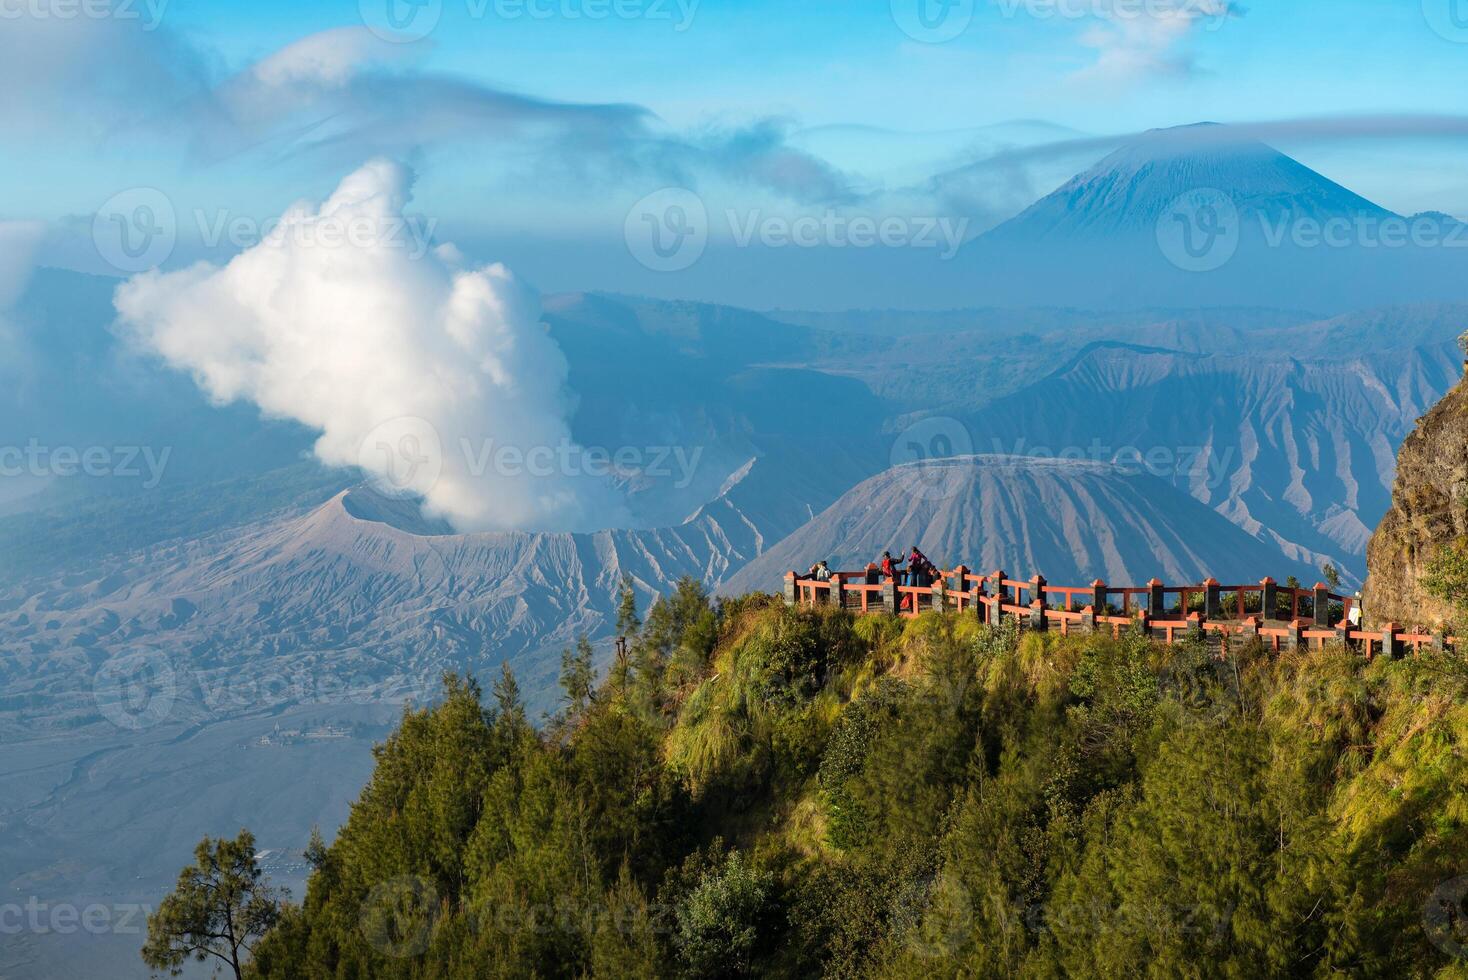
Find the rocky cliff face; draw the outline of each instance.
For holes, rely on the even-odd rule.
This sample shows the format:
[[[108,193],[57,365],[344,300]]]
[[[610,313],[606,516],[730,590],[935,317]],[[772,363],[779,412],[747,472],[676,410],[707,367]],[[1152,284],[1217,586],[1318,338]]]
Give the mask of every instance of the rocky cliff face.
[[[1468,379],[1457,385],[1421,419],[1400,450],[1391,507],[1370,540],[1367,553],[1368,579],[1364,594],[1364,609],[1369,622],[1437,626],[1453,618],[1453,608],[1427,594],[1421,582],[1429,564],[1440,549],[1468,541]]]

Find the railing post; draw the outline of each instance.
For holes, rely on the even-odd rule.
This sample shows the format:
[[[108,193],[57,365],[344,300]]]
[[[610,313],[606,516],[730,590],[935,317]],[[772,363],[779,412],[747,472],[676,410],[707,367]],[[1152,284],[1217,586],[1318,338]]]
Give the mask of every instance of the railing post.
[[[1031,580],[1030,585],[1031,589],[1032,603],[1038,601],[1043,608],[1048,608],[1048,604],[1045,594],[1045,590],[1048,583],[1044,576],[1037,573]]]
[[[1432,648],[1435,653],[1440,654],[1445,653],[1447,648],[1447,635],[1444,629],[1440,628],[1432,632]]]
[[[794,606],[798,604],[799,596],[798,577],[796,571],[788,571],[785,577],[784,590],[784,595],[785,603],[789,606]]]
[[[835,573],[830,580],[829,599],[829,604],[837,609],[843,609],[845,605],[845,596],[844,581],[840,573]]]
[[[1094,606],[1087,606],[1081,611],[1080,626],[1083,632],[1094,633],[1097,631],[1097,614]]]
[[[1244,620],[1241,633],[1246,639],[1252,638],[1256,640],[1259,636],[1260,626],[1260,620],[1255,617],[1249,617]]]
[[[1147,583],[1149,588],[1147,612],[1152,618],[1163,618],[1165,614],[1165,603],[1164,584],[1160,579],[1154,578]]]
[[[1278,600],[1278,587],[1276,581],[1271,577],[1266,577],[1261,581],[1262,591],[1262,596],[1260,618],[1266,621],[1277,618]]]
[[[970,595],[970,591],[968,587],[967,580],[968,569],[963,565],[959,565],[954,571],[957,581],[956,592],[961,612],[962,606],[965,601],[965,597]]]
[[[1203,618],[1198,612],[1192,612],[1187,615],[1186,620],[1188,624],[1187,630],[1189,639],[1196,641],[1201,641],[1205,635],[1203,624]]]
[[[1210,577],[1203,583],[1205,591],[1205,602],[1204,615],[1209,621],[1223,618],[1220,589],[1220,583]]]
[[[1007,590],[1005,586],[1006,574],[1003,570],[997,570],[993,575],[994,587],[994,596],[991,603],[989,624],[993,626],[999,626],[1003,619],[1003,607]]]
[[[1396,623],[1386,623],[1382,629],[1381,638],[1383,654],[1388,656],[1392,659],[1399,659],[1402,654],[1402,645],[1397,636],[1399,628]]]
[[[1107,594],[1107,585],[1102,579],[1098,579],[1093,582],[1093,598],[1092,603],[1094,611],[1097,616],[1104,616],[1108,614],[1109,608]]]
[[[1048,619],[1046,613],[1046,607],[1042,600],[1036,599],[1030,604],[1030,628],[1036,631],[1045,632],[1048,628]]]
[[[1299,650],[1303,644],[1302,631],[1300,621],[1297,619],[1290,621],[1286,628],[1286,644],[1287,648],[1293,651]]]
[[[894,577],[888,577],[881,585],[881,605],[884,612],[890,615],[897,615],[898,611],[897,584]]]
[[[1314,586],[1313,613],[1313,623],[1318,628],[1328,628],[1332,625],[1329,618],[1330,602],[1329,598],[1330,594],[1329,586],[1324,583],[1318,583]]]

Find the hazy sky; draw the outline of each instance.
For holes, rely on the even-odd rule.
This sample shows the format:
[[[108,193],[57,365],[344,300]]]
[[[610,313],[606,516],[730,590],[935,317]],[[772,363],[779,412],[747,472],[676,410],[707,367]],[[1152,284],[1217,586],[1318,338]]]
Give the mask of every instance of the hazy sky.
[[[414,202],[438,237],[523,267],[545,288],[616,288],[628,274],[624,224],[645,196],[669,187],[692,189],[711,212],[768,215],[929,215],[963,221],[969,236],[1012,214],[1106,153],[1105,140],[1028,156],[973,194],[970,213],[944,215],[930,193],[932,177],[1009,150],[1203,121],[1268,125],[1271,142],[1332,178],[1399,212],[1438,209],[1468,215],[1468,118],[1460,107],[1468,73],[1468,4],[1460,0],[1270,0],[1244,5],[1223,0],[864,0],[794,3],[763,0],[269,0],[0,0],[1,219],[47,222],[41,262],[96,267],[90,235],[98,210],[140,188],[164,194],[178,226],[165,266],[251,245],[251,231],[299,199],[322,200],[344,175],[377,156],[407,164],[418,176]]]

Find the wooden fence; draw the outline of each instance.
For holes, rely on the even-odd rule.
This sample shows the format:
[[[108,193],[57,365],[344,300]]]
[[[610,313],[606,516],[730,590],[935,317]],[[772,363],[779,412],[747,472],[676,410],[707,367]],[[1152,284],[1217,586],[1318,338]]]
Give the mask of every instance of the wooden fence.
[[[785,601],[793,606],[835,606],[859,614],[882,614],[912,617],[937,608],[975,616],[983,622],[997,624],[1006,616],[1014,618],[1022,629],[1090,632],[1135,630],[1170,643],[1191,635],[1227,649],[1231,642],[1247,642],[1257,638],[1277,651],[1339,643],[1372,657],[1382,652],[1395,657],[1427,647],[1442,650],[1459,642],[1443,632],[1388,624],[1369,630],[1351,622],[1355,599],[1334,593],[1323,582],[1307,589],[1279,585],[1270,577],[1256,584],[1223,585],[1211,578],[1197,585],[1168,586],[1155,579],[1142,587],[1113,587],[1099,580],[1086,587],[1054,586],[1039,574],[1028,580],[1014,580],[1001,570],[987,575],[974,574],[962,566],[941,574],[931,587],[902,585],[881,575],[874,567],[861,572],[837,572],[826,582],[788,572],[785,578]]]

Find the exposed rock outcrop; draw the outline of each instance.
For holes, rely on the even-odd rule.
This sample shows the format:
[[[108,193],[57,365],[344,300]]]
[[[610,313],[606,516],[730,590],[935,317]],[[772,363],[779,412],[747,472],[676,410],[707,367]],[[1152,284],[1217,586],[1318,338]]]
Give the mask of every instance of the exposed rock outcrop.
[[[1429,565],[1442,548],[1468,544],[1468,379],[1457,385],[1421,419],[1400,450],[1391,507],[1370,540],[1367,553],[1368,579],[1364,594],[1364,610],[1369,623],[1395,622],[1404,625],[1440,626],[1454,617],[1452,606],[1428,594],[1422,582]]]

